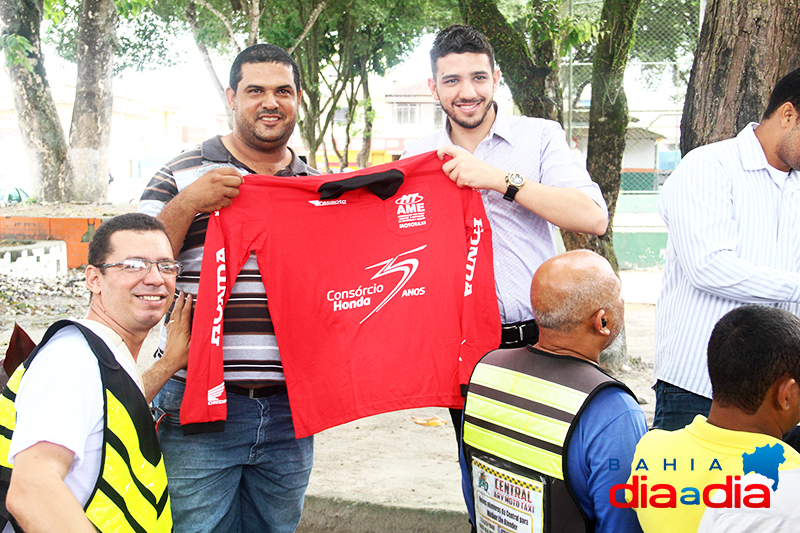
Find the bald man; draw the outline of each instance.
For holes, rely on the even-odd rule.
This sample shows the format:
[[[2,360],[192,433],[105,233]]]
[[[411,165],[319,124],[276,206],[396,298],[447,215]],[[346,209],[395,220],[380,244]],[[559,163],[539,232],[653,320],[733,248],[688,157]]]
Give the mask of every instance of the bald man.
[[[477,365],[471,378],[465,408],[462,454],[462,485],[472,523],[481,531],[495,531],[495,523],[513,531],[590,532],[641,532],[635,513],[630,509],[613,508],[608,495],[612,486],[626,482],[637,441],[647,432],[646,419],[631,390],[598,368],[600,352],[612,343],[622,328],[624,312],[620,281],[607,260],[591,251],[581,250],[562,254],[545,261],[534,275],[531,288],[532,309],[539,328],[538,343],[529,347],[489,352]]]

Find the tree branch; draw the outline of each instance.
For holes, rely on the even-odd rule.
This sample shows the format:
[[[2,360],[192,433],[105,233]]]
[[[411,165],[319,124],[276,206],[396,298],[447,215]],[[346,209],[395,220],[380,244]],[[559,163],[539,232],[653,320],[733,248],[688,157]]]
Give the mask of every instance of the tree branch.
[[[227,100],[224,88],[214,68],[207,48],[204,42],[199,38],[199,26],[196,17],[195,2],[189,1],[183,15],[189,25],[196,44],[215,90],[222,101],[226,113],[228,126],[233,128],[233,116],[232,112],[227,104]]]
[[[222,22],[225,27],[232,44],[235,48],[237,53],[241,52],[241,48],[236,40],[235,33],[229,21],[224,15],[205,0],[194,0],[194,2],[206,8],[210,11]]]
[[[303,40],[306,36],[312,27],[327,4],[328,0],[322,0],[322,2],[315,7],[310,16],[302,32],[295,42],[287,51],[289,54],[293,54],[294,51],[297,47]]]

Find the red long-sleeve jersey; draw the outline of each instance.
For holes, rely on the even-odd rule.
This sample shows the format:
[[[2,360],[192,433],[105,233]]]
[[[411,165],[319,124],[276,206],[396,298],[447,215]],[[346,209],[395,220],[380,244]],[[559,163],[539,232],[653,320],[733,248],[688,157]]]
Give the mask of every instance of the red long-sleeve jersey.
[[[457,187],[441,170],[442,163],[434,152],[348,174],[295,177],[247,175],[232,206],[214,213],[209,222],[192,333],[186,390],[180,417],[186,433],[213,430],[227,417],[222,362],[222,313],[233,281],[252,250],[256,253],[280,350],[297,438],[362,417],[405,408],[431,406],[462,407],[461,385],[466,384],[477,359],[500,344],[500,322],[494,284],[490,229],[478,191]]]

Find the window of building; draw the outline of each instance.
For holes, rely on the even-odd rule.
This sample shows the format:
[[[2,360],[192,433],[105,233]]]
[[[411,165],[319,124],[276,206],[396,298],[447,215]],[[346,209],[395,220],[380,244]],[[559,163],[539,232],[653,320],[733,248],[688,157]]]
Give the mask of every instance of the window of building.
[[[396,124],[417,124],[419,120],[418,105],[416,104],[403,103],[395,105],[396,113]]]
[[[446,114],[444,112],[440,104],[436,103],[434,111],[434,126],[438,129],[443,127],[445,123]]]

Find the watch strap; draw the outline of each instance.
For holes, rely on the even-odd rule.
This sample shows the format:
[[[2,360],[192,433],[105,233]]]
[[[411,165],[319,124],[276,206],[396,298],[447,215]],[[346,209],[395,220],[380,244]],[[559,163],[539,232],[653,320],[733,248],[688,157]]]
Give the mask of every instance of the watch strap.
[[[519,188],[513,185],[509,184],[507,190],[504,195],[503,197],[505,200],[513,202],[514,199],[516,195],[519,190]]]
[[[505,180],[508,186],[503,198],[508,201],[513,201],[516,195],[521,188],[524,184],[524,177],[520,174],[516,172],[512,172],[507,174]]]

